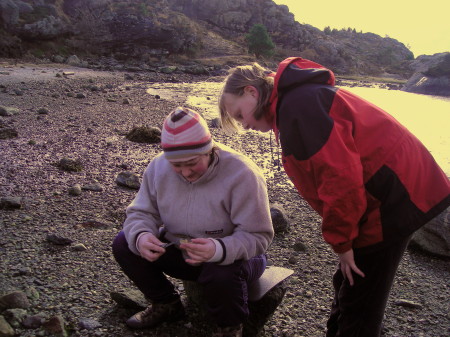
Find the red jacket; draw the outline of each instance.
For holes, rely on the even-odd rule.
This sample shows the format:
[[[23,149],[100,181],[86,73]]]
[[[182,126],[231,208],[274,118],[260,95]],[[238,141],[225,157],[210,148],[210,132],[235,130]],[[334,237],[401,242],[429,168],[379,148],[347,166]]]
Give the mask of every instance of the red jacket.
[[[320,65],[302,58],[289,58],[281,62],[275,76],[269,118],[281,143],[284,169],[302,196],[323,218],[322,227],[323,237],[338,254],[353,248],[378,247],[384,242],[390,242],[409,235],[444,210],[450,205],[450,182],[428,151],[417,138],[391,116],[376,106],[349,92],[334,86],[334,74]]]

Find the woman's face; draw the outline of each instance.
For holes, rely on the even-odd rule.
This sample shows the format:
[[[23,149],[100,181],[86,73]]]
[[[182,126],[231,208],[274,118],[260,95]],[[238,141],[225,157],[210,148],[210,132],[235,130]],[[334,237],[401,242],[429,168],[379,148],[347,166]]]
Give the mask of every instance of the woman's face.
[[[188,182],[193,182],[199,179],[207,170],[209,165],[210,159],[210,154],[204,154],[188,160],[186,161],[169,161],[174,171],[184,177]]]
[[[250,129],[263,132],[271,131],[271,126],[264,117],[258,120],[255,119],[254,114],[258,101],[259,94],[256,88],[252,86],[248,86],[244,88],[244,93],[240,96],[228,93],[223,93],[223,100],[226,111],[230,116],[242,125],[244,129]]]

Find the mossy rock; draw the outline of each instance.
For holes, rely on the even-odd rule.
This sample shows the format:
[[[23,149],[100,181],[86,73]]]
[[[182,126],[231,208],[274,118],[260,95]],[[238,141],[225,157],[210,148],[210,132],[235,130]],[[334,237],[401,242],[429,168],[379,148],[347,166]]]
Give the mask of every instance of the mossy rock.
[[[155,127],[139,126],[141,127],[134,127],[126,136],[127,139],[134,142],[141,143],[149,143],[147,144],[159,143],[161,139],[161,131],[159,128]]]

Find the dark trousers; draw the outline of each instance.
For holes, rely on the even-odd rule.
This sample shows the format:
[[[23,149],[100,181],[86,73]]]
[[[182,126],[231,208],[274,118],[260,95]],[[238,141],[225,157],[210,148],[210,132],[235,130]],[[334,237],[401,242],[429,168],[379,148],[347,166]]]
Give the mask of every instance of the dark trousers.
[[[247,261],[240,260],[228,265],[220,265],[213,263],[204,263],[199,266],[193,266],[186,263],[183,258],[181,250],[173,246],[168,247],[163,255],[157,261],[151,262],[135,254],[129,249],[124,233],[120,232],[115,239],[112,246],[114,257],[124,272],[151,302],[167,302],[179,296],[172,283],[167,279],[166,275],[183,280],[195,281],[202,285],[206,301],[207,309],[218,326],[233,326],[242,323],[248,315],[248,285],[259,278],[264,271],[267,261],[265,255],[259,255]]]
[[[410,237],[408,237],[392,244],[383,249],[368,253],[364,253],[354,250],[355,262],[358,267],[365,273],[364,279],[353,272],[354,285],[350,286],[348,280],[345,280],[339,268],[335,273],[333,277],[333,284],[335,291],[335,296],[332,305],[330,316],[327,323],[327,337],[379,337],[381,333],[381,326],[388,298],[397,269],[409,241]]]

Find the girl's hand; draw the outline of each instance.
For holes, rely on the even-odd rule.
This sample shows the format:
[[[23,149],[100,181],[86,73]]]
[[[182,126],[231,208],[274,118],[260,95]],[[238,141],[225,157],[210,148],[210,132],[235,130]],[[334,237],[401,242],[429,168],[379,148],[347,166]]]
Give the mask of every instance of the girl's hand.
[[[348,279],[351,286],[353,286],[354,282],[352,274],[352,271],[361,276],[361,277],[365,277],[365,275],[355,264],[353,251],[352,249],[342,254],[338,254],[340,262],[340,269],[345,279]]]
[[[199,264],[205,262],[209,260],[214,256],[215,252],[215,246],[214,242],[210,239],[206,238],[195,238],[186,243],[181,243],[179,248],[186,250],[189,257],[185,261],[190,264]]]
[[[140,236],[137,243],[137,247],[140,253],[141,257],[142,257],[151,262],[156,261],[161,255],[165,253],[165,249],[161,247],[162,243],[157,237],[150,233],[147,233]]]

